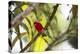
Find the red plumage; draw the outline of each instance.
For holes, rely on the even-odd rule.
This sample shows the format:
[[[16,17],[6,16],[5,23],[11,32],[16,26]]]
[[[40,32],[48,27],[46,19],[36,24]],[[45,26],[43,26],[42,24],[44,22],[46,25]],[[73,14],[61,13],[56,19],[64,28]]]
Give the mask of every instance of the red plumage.
[[[38,22],[34,22],[35,29],[39,32],[43,32],[43,26]]]

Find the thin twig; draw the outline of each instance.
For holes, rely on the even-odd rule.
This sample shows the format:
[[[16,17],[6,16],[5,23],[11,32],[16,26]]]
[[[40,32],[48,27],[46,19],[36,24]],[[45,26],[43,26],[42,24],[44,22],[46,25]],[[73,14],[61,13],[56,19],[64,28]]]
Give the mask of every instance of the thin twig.
[[[18,39],[18,36],[16,36],[13,41],[12,44],[12,46],[13,48]],[[20,38],[24,36],[27,32],[24,32],[20,34]]]
[[[34,3],[33,5],[29,7],[24,11],[17,15],[13,20],[12,22],[11,20],[11,26],[14,27],[19,24],[21,23],[21,22],[24,18],[24,16],[26,16],[34,9],[35,5]]]
[[[51,16],[50,16],[49,20],[46,25],[44,29],[46,29],[50,24],[50,23],[55,15],[56,12],[59,5],[58,3],[57,5],[53,7],[54,9]]]
[[[17,33],[18,38],[20,42],[20,47],[22,50],[23,46],[22,41],[20,35],[20,31],[19,26],[18,24],[15,28],[15,29]]]

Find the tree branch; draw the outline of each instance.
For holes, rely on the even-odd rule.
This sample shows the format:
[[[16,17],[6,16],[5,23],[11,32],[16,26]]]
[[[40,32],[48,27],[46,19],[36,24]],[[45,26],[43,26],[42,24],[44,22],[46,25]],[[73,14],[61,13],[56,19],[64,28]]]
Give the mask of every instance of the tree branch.
[[[33,44],[35,40],[39,37],[40,33],[38,33],[27,45],[19,52],[24,52],[25,50],[29,48],[30,45],[31,47],[32,42]],[[54,9],[51,16],[50,16],[49,20],[46,25],[44,29],[46,29],[49,25],[55,14],[59,5],[58,3],[54,8]]]

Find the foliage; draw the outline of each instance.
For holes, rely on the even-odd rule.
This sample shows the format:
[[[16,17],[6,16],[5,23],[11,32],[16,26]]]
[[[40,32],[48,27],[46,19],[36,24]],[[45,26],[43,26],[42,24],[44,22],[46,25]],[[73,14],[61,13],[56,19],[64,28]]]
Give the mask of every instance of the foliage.
[[[24,52],[25,50],[30,51],[40,51],[51,50],[51,48],[64,41],[70,39],[75,36],[77,36],[77,26],[78,28],[77,23],[78,25],[77,21],[77,17],[78,16],[74,17],[73,16],[72,7],[74,6],[70,5],[73,6],[69,8],[72,8],[68,11],[69,13],[68,15],[65,20],[64,17],[65,19],[64,14],[63,14],[59,11],[63,11],[59,8],[61,8],[61,5],[59,4],[41,3],[34,3],[20,2],[16,2],[12,1],[10,2],[9,1],[9,5],[11,2],[11,4],[9,7],[10,9],[11,5],[14,5],[12,6],[16,5],[16,8],[12,11],[9,9],[11,12],[10,17],[11,15],[14,17],[11,17],[8,19],[12,18],[14,18],[10,20],[9,23],[11,26],[9,29],[17,35],[15,37],[12,41],[12,48],[15,47],[17,41],[20,40],[20,45],[21,51],[19,52]],[[43,27],[44,31],[45,29],[45,32],[42,33],[39,33],[35,28],[34,23],[35,21],[39,21]],[[23,40],[26,44],[24,48],[23,46]],[[47,34],[45,35],[43,35],[43,33]],[[11,37],[13,38],[12,34]],[[69,18],[69,20],[66,19]],[[71,14],[72,12],[72,15],[69,14]],[[44,33],[46,32],[47,32],[48,33]],[[9,33],[11,33],[10,31]],[[22,31],[23,30],[25,31]]]

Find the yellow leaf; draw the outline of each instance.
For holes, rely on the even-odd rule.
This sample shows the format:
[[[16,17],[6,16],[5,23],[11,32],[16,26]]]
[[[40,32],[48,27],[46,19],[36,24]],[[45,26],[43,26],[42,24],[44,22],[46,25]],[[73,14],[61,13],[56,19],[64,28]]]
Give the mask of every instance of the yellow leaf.
[[[28,5],[24,5],[21,7],[23,11],[27,9],[28,7]]]
[[[46,42],[44,40],[42,36],[43,35],[40,35],[35,42],[34,42],[32,51],[44,51],[47,46],[48,46]]]

